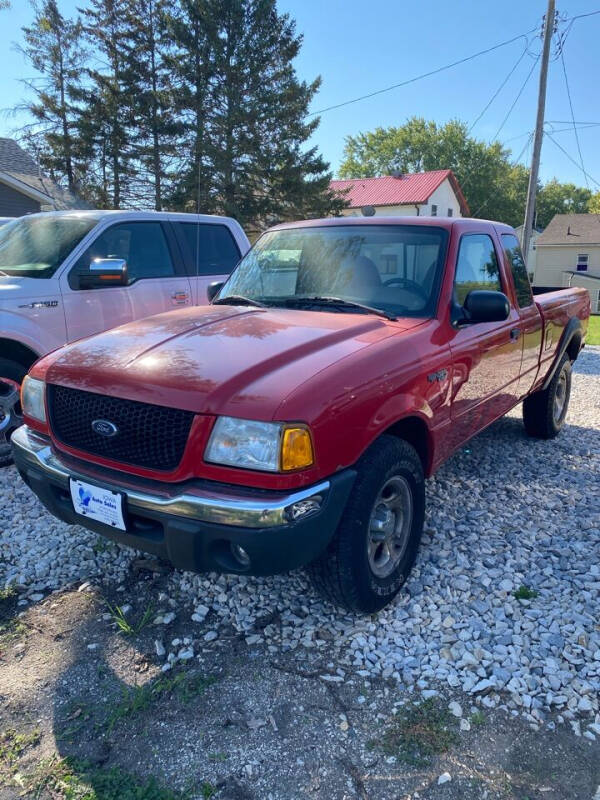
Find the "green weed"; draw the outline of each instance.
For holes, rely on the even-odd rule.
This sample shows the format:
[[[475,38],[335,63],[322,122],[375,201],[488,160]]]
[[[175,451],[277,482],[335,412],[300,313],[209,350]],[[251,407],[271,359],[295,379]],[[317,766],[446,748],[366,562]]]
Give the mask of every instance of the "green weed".
[[[535,599],[539,594],[538,592],[525,585],[521,585],[517,590],[513,592],[513,596],[518,600],[528,600]]]
[[[456,740],[456,733],[452,726],[455,721],[446,708],[435,698],[430,698],[419,704],[408,705],[400,709],[383,735],[382,746],[385,753],[395,756],[405,763],[420,767],[428,764],[431,756],[446,752]]]

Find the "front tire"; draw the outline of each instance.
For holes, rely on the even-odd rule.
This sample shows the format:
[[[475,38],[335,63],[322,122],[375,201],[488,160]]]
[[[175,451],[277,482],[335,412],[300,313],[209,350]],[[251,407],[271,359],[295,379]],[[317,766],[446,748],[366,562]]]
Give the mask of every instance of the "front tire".
[[[571,390],[572,370],[570,358],[566,353],[562,358],[551,382],[545,390],[535,392],[523,401],[523,419],[526,431],[529,436],[546,439],[550,439],[556,437],[564,425],[569,403]]]
[[[363,455],[357,465],[357,479],[338,528],[325,553],[307,568],[314,587],[327,598],[353,612],[374,613],[389,603],[402,587],[415,561],[423,529],[425,502],[425,485],[422,465],[416,450],[406,442],[384,434]]]

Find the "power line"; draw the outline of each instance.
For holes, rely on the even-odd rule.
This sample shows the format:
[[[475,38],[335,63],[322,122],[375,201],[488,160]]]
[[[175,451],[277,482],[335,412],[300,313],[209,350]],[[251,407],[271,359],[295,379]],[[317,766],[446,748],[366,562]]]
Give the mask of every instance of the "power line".
[[[485,114],[506,84],[528,51],[526,46],[523,51],[503,81],[479,115],[471,125],[468,130],[469,135],[475,126]]]
[[[596,180],[588,173],[584,170],[581,166],[553,137],[550,133],[546,132],[546,136],[556,145],[570,161],[583,171],[587,178],[600,187],[600,182]]]
[[[569,84],[567,74],[563,49],[561,48],[560,56],[565,82],[566,90],[568,98],[571,116],[576,143],[579,156],[581,169],[584,174],[587,188],[589,189],[589,182],[585,171],[583,159],[577,127],[575,124],[575,120],[573,107]]]
[[[437,74],[472,60],[478,57],[494,51],[518,40],[526,37],[537,30],[537,27],[531,30],[504,41],[498,44],[443,66],[401,82],[372,92],[337,104],[332,105],[311,113],[307,116],[313,116],[318,115],[367,99],[416,82],[423,79]]]
[[[566,18],[565,21],[570,21],[592,16],[600,14],[600,10],[596,10],[596,11],[589,12],[587,13],[581,14],[571,17]]]
[[[533,63],[531,68],[516,97],[503,120],[500,126],[490,141],[491,142],[495,141],[510,116],[522,94],[533,73],[534,70],[541,56],[538,56]]]

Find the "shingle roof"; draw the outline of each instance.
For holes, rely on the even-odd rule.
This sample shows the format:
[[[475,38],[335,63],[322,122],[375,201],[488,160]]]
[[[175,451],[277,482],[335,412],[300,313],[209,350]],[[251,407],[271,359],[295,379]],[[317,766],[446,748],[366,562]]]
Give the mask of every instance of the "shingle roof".
[[[600,214],[556,214],[542,234],[536,239],[536,247],[547,245],[580,245],[593,244],[600,245]]]
[[[447,169],[419,173],[405,174],[398,176],[388,176],[331,181],[330,188],[335,191],[341,192],[352,208],[357,208],[370,205],[375,206],[387,206],[417,204],[424,204],[445,179],[449,179],[461,207],[461,212],[465,215],[470,214],[468,206],[456,178],[451,170]]]
[[[48,205],[53,205],[56,210],[66,210],[74,208],[84,208],[85,206],[75,195],[60,187],[51,180],[42,174],[35,160],[12,139],[0,137],[0,182],[3,174],[17,182],[16,189],[21,183],[25,194],[29,188],[48,197]]]

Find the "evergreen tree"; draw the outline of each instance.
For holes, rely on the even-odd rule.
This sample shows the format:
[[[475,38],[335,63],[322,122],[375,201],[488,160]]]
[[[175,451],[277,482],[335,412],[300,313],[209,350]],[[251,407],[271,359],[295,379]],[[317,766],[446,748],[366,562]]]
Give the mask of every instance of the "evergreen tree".
[[[34,19],[32,25],[23,28],[25,43],[22,51],[30,63],[41,75],[41,81],[28,81],[28,87],[34,94],[35,100],[24,104],[35,120],[32,126],[28,125],[26,139],[39,155],[41,164],[58,183],[65,181],[70,191],[75,191],[80,173],[76,127],[78,111],[75,99],[80,87],[80,78],[85,56],[81,48],[81,22],[64,19],[59,10],[56,0],[45,0],[34,3]]]
[[[133,155],[139,162],[142,175],[142,195],[150,189],[150,201],[156,210],[161,210],[163,206],[164,184],[176,150],[175,136],[181,127],[176,120],[174,106],[174,92],[171,82],[170,66],[174,63],[169,57],[171,46],[165,22],[177,5],[171,0],[131,0],[127,3],[125,24],[130,30],[130,70],[134,115],[134,136]]]
[[[131,27],[127,25],[129,0],[90,0],[89,8],[82,9],[84,30],[96,57],[93,63],[100,62],[100,67],[89,66],[87,70],[91,86],[80,94],[87,111],[83,116],[80,131],[82,142],[89,156],[100,166],[102,184],[90,188],[90,192],[106,196],[106,206],[118,209],[132,201],[130,192],[131,182],[136,172],[131,144],[134,115],[134,83],[132,58]]]
[[[186,207],[194,207],[197,194],[201,201],[201,209],[225,213],[258,230],[276,220],[340,210],[345,202],[329,193],[327,165],[314,148],[307,148],[307,142],[318,125],[318,119],[307,121],[308,107],[319,86],[319,78],[309,84],[299,81],[292,63],[303,42],[288,15],[278,14],[274,0],[185,0],[181,4],[196,22],[196,26],[173,26],[193,104],[191,108],[195,123],[195,159],[182,172],[178,201]]]
[[[172,40],[173,48],[166,59],[171,75],[171,80],[176,89],[174,93],[174,109],[180,124],[180,134],[178,138],[179,166],[170,199],[174,206],[186,211],[194,211],[198,208],[205,213],[218,212],[218,205],[212,191],[212,168],[208,160],[209,140],[208,116],[210,101],[209,87],[214,73],[214,43],[217,33],[209,4],[203,0],[179,0],[166,16],[167,35]]]

